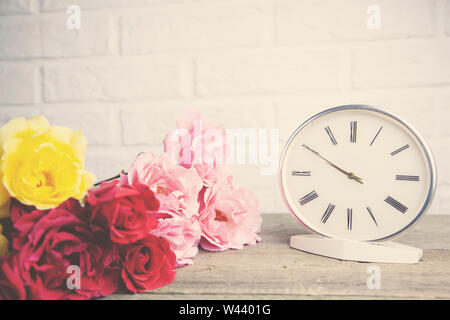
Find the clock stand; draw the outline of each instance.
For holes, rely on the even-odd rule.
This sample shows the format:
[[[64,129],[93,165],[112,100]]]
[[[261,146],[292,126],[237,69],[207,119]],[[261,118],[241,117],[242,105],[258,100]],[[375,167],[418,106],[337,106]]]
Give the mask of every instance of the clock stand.
[[[380,242],[365,242],[345,239],[331,238],[312,234],[308,235],[295,235],[290,238],[290,246],[295,249],[322,256],[343,260],[378,263],[415,264],[419,262],[423,253],[422,249],[401,244],[390,241]]]

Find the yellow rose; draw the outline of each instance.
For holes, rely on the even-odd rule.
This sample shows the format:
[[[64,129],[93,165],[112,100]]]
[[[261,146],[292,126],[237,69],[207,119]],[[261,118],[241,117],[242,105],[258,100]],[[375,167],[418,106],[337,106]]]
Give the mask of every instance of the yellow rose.
[[[27,205],[33,205],[40,210],[54,208],[69,198],[73,197],[81,200],[96,179],[94,175],[84,170],[84,158],[87,144],[86,140],[81,132],[62,127],[50,126],[45,117],[35,117],[28,121],[23,118],[17,118],[10,121],[0,128],[0,176],[3,187],[0,187],[0,216],[2,213],[1,206],[6,206],[10,196]]]
[[[0,225],[0,257],[2,257],[6,255],[8,253],[8,249],[9,243],[6,237],[4,235],[3,237],[2,230],[3,228],[1,224]]]

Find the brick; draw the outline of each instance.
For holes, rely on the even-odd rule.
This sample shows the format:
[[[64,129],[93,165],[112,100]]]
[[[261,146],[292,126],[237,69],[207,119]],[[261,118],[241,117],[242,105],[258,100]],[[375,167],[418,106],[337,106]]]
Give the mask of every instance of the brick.
[[[0,59],[25,58],[40,56],[42,51],[41,49],[40,32],[39,25],[37,21],[15,19],[15,20],[9,18],[0,21]]]
[[[448,144],[448,139],[443,138],[432,141],[431,147],[434,155],[437,169],[438,177],[438,186],[445,185],[450,186],[450,161],[448,161],[448,157],[450,153],[450,147]],[[450,200],[450,195],[446,195],[447,200]]]
[[[277,124],[280,129],[281,147],[283,147],[287,140],[298,126],[315,114],[332,107],[349,104],[366,104],[378,107],[404,119],[420,132],[420,134],[429,142],[431,142],[441,135],[444,135],[445,129],[440,129],[439,126],[440,119],[447,119],[444,112],[440,112],[433,102],[435,93],[431,92],[419,93],[408,91],[398,90],[400,91],[385,90],[387,91],[361,92],[355,91],[339,94],[322,95],[320,99],[313,95],[301,97],[278,99],[276,116],[277,120]]]
[[[446,34],[446,35],[450,36],[450,0],[447,0],[446,5],[445,16]]]
[[[118,146],[112,147],[103,147],[88,145],[86,156],[86,169],[94,173],[97,177],[97,182],[114,176],[118,174],[123,170],[127,171],[132,164],[137,155],[141,152],[147,152],[162,153],[162,147],[155,148],[147,147],[122,147]]]
[[[348,94],[347,101],[364,101],[364,103],[384,109],[404,119],[420,132],[426,139],[431,139],[435,137],[439,134],[437,130],[436,121],[439,116],[438,111],[433,102],[433,93],[427,92],[424,93],[412,91],[394,91],[388,90],[381,92],[360,92],[362,93],[352,92]]]
[[[334,106],[340,105],[339,100],[333,96],[333,100],[329,102],[330,99],[323,97],[314,101],[314,99],[304,98],[299,98],[297,97],[289,99],[282,99],[277,102],[276,107],[276,115],[275,119],[277,126],[280,130],[281,149],[292,134],[302,123],[315,114]]]
[[[111,145],[120,143],[120,124],[118,118],[118,112],[112,106],[96,105],[71,105],[53,106],[44,108],[42,114],[45,115],[52,125],[64,126],[76,130],[82,130],[90,145]]]
[[[123,141],[125,145],[148,145],[153,146],[162,145],[162,142],[166,134],[176,128],[176,119],[182,107],[173,107],[163,106],[161,107],[150,107],[128,108],[121,111],[121,123],[123,130]]]
[[[449,211],[450,213],[450,184],[443,184],[441,185],[440,185],[436,192],[436,196],[431,209],[430,210],[430,214],[448,214]],[[433,210],[435,206],[439,206],[440,211],[436,210]]]
[[[196,62],[197,85],[196,90],[197,95],[213,95],[259,93],[285,93],[315,90],[336,90],[338,86],[338,80],[340,72],[341,58],[338,52],[324,51],[302,51],[297,53],[287,54],[283,52],[278,54],[230,55],[214,56],[210,58],[200,59]]]
[[[37,93],[38,89],[37,80],[37,70],[32,67],[0,67],[0,104],[32,104],[37,102]]]
[[[75,29],[70,30],[67,28],[66,21],[67,17],[64,15],[60,17],[41,21],[41,32],[42,49],[44,57],[59,57],[74,56],[97,55],[107,54],[109,50],[109,45],[112,34],[111,25],[111,21],[109,17],[96,15],[82,15],[79,31]]]
[[[79,101],[102,100],[109,101],[133,99],[140,99],[163,98],[179,97],[187,95],[189,90],[188,75],[185,64],[176,62],[151,62],[147,60],[140,63],[114,63],[97,65],[62,67],[44,67],[44,101]]]
[[[146,5],[148,0],[42,0],[41,10],[45,12],[48,11],[65,11],[69,5],[75,5],[79,6],[81,10],[88,9],[111,8],[131,7],[135,6]]]
[[[144,144],[153,145],[157,145],[161,144],[165,136],[176,127],[176,121],[185,108],[183,103],[172,104],[168,105],[148,105],[136,107],[122,107],[121,118],[123,130],[123,140],[126,145],[139,145]],[[205,103],[199,102],[194,104],[194,109],[199,111],[203,118],[216,125],[221,125],[228,129],[256,129],[270,129],[275,128],[275,110],[273,105],[269,103],[253,104],[238,102]]]
[[[0,23],[0,58],[6,59],[19,58],[56,57],[95,55],[108,54],[111,36],[111,23],[110,18],[103,16],[84,15],[82,19],[80,30],[69,30],[66,25],[66,16],[62,16],[57,18],[43,19],[40,21],[29,21],[6,19]]]
[[[450,55],[450,41],[422,41],[410,43],[394,43],[375,45],[371,45],[355,50],[354,55],[352,81],[355,88],[407,87],[412,86],[441,85],[450,83],[450,61],[448,58]]]
[[[32,6],[31,4],[32,0],[3,0],[1,1],[0,2],[0,15],[3,14],[27,14],[32,12]]]
[[[172,7],[152,9],[143,13],[124,16],[121,22],[122,28],[122,53],[138,53],[190,49],[254,45],[262,44],[266,36],[266,13],[260,6],[201,6],[176,8]]]
[[[448,122],[450,118],[450,93],[445,94],[440,97],[437,97],[435,101],[436,107],[435,121],[433,124],[435,128],[439,134],[442,138],[446,139],[450,138],[450,126]]]
[[[273,103],[269,102],[260,102],[262,103],[235,101],[225,101],[218,103],[211,103],[205,105],[202,111],[202,115],[205,119],[209,119],[211,122],[223,125],[226,129],[270,129],[275,128],[275,107]]]
[[[14,118],[21,117],[25,117],[23,118],[29,119],[35,116],[41,115],[41,109],[36,106],[0,106],[0,127],[4,125],[7,122]]]
[[[327,0],[318,2],[313,0],[304,0],[281,4],[276,7],[276,38],[278,43],[296,43],[341,40],[384,39],[418,37],[428,37],[434,35],[435,25],[434,13],[436,9],[436,4],[434,0],[380,0],[375,2],[370,0],[347,0],[341,1]],[[367,20],[372,16],[372,12],[367,13],[368,7],[375,4],[381,9],[381,24],[379,29],[368,29]]]

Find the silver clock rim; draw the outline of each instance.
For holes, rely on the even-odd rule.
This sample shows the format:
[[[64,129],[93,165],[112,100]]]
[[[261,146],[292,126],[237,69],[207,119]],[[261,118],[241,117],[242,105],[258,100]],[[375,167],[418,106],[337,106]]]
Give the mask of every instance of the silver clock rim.
[[[358,104],[352,105],[345,105],[329,108],[314,115],[301,124],[291,135],[284,147],[280,158],[278,174],[278,181],[283,201],[293,217],[301,224],[313,232],[325,237],[330,237],[320,233],[308,226],[297,216],[285,197],[282,178],[282,167],[287,150],[298,133],[311,122],[324,115],[335,112],[345,110],[363,110],[377,112],[393,119],[404,125],[417,140],[424,151],[430,170],[430,184],[426,200],[420,211],[410,223],[400,230],[388,236],[372,240],[367,240],[367,242],[376,242],[390,240],[398,237],[407,230],[412,228],[425,214],[428,210],[435,194],[437,179],[437,174],[435,162],[432,151],[425,140],[417,130],[407,122],[401,118],[389,112],[374,106]]]

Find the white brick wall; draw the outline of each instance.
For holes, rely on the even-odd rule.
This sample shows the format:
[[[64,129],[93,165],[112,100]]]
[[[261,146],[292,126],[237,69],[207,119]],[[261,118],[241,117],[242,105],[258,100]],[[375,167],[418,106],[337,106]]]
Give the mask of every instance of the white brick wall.
[[[110,177],[129,165],[137,153],[147,150],[162,152],[161,142],[165,134],[174,127],[177,113],[185,107],[196,107],[207,117],[230,128],[280,128],[280,149],[293,130],[309,116],[327,107],[353,103],[379,105],[407,119],[425,136],[435,153],[439,173],[438,192],[430,213],[437,214],[450,214],[450,28],[450,0],[153,0],[0,0],[0,125],[13,117],[45,114],[52,123],[83,130],[89,141],[87,160],[88,168],[102,178]],[[276,176],[262,176],[257,165],[238,165],[234,167],[237,179],[250,186],[258,196],[263,212],[286,212],[279,195]],[[81,30],[67,30],[68,5],[78,5],[81,9]],[[368,5],[377,5],[381,10],[381,28],[376,30],[367,29]]]

